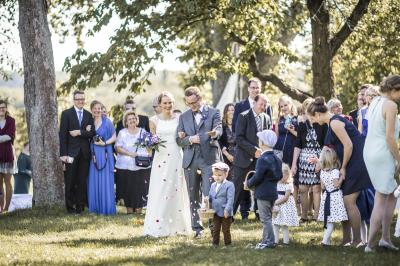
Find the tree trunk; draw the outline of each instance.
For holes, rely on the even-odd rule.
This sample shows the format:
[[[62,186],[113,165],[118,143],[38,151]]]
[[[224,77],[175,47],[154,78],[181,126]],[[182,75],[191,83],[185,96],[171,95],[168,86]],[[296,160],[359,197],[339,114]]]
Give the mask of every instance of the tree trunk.
[[[215,107],[217,105],[224,90],[230,76],[231,75],[221,71],[217,71],[216,78],[216,80],[211,80],[210,83],[212,88],[212,92],[213,104]],[[224,38],[224,28],[221,27],[223,26],[218,25],[214,27],[214,31],[210,35],[211,42],[210,44],[212,49],[217,52],[222,53],[224,53],[228,47],[227,41]]]
[[[59,157],[59,143],[57,113],[57,105],[54,64],[51,37],[47,19],[47,5],[45,0],[19,0],[19,32],[22,49],[24,73],[24,99],[27,117],[30,146],[30,152],[32,156],[33,180],[33,203],[37,206],[47,206],[62,205],[64,201],[63,178],[62,166]]]
[[[329,28],[330,16],[326,4],[326,0],[307,0],[307,6],[310,13],[312,32],[312,61],[313,83],[313,92],[314,96],[324,96],[327,100],[334,96],[332,62],[332,57],[330,47],[330,39]]]

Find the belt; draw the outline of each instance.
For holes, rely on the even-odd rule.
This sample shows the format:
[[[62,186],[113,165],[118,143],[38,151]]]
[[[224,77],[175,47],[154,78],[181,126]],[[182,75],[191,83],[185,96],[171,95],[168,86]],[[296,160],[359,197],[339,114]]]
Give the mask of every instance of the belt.
[[[334,189],[336,190],[329,191],[325,190],[326,194],[326,197],[324,205],[324,227],[326,230],[327,226],[327,219],[329,215],[330,217],[330,209],[331,193],[334,193],[340,190],[341,189]]]

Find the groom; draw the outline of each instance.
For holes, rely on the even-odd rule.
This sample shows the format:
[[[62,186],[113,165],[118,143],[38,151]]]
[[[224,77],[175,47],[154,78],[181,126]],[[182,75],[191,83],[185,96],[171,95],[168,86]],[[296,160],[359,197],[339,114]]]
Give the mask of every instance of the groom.
[[[195,238],[200,238],[203,229],[197,211],[200,206],[200,194],[203,193],[205,200],[208,200],[210,185],[210,179],[212,176],[212,164],[221,160],[220,155],[220,149],[217,139],[222,135],[222,124],[219,110],[203,104],[199,89],[196,87],[190,87],[185,90],[185,100],[190,109],[183,113],[179,118],[179,123],[177,129],[177,142],[179,146],[183,147],[183,165],[190,199],[192,228],[195,232]],[[197,175],[197,170],[201,170],[201,176]]]

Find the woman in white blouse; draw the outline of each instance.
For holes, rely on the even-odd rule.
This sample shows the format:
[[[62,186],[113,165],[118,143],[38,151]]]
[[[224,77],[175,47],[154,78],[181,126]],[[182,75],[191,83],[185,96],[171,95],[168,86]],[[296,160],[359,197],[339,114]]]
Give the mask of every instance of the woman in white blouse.
[[[118,184],[120,191],[121,197],[124,201],[127,210],[127,214],[138,213],[136,214],[141,214],[147,195],[145,195],[145,183],[150,175],[150,167],[146,168],[138,167],[135,162],[135,156],[151,156],[146,148],[136,146],[136,144],[140,136],[142,136],[146,131],[145,129],[137,127],[138,122],[138,118],[135,112],[129,111],[124,114],[123,121],[124,128],[119,133],[116,142],[115,147],[117,154],[117,158],[115,166],[117,170],[118,179]]]

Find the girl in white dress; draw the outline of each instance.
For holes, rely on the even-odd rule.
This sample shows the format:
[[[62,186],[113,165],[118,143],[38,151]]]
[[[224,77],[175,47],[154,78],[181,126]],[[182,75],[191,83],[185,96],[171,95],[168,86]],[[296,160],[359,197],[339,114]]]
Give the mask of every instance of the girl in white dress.
[[[287,164],[283,164],[282,169],[283,177],[277,184],[278,199],[275,201],[273,210],[274,214],[272,220],[274,232],[275,239],[275,243],[278,244],[279,242],[279,235],[281,228],[283,235],[283,243],[287,245],[289,242],[289,226],[299,226],[299,222],[297,212],[295,201],[293,195],[293,181],[291,172],[290,168]]]
[[[173,115],[173,109],[174,99],[171,93],[167,92],[162,92],[158,98],[158,102],[163,112],[151,119],[150,124],[151,131],[165,141],[165,147],[160,147],[159,151],[156,151],[153,161],[149,189],[147,208],[144,224],[144,234],[155,237],[178,235],[187,235],[191,233],[191,227],[190,206],[186,183],[183,172],[182,165],[182,151],[176,142],[176,130],[178,123],[178,118]]]
[[[334,223],[348,220],[348,216],[345,207],[343,199],[343,194],[340,188],[342,180],[340,177],[340,162],[334,149],[325,147],[321,153],[319,161],[321,169],[320,177],[321,179],[321,186],[324,191],[321,202],[319,212],[318,221],[323,221],[325,230],[321,244],[325,246],[330,244],[331,237],[334,227]]]

